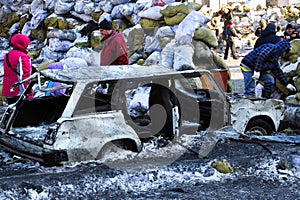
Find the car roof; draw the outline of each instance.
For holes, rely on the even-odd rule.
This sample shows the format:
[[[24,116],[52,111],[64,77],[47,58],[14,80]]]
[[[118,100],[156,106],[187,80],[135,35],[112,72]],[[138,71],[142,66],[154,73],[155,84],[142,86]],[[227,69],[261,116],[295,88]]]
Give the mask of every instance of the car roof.
[[[79,68],[72,68],[60,70],[58,69],[48,69],[40,72],[41,74],[55,81],[66,82],[68,83],[73,82],[71,83],[82,81],[86,81],[90,82],[97,81],[110,81],[124,79],[130,79],[151,77],[158,76],[165,76],[185,74],[200,73],[196,70],[180,71],[175,71],[172,69],[167,68],[161,65],[142,66],[140,65],[112,65],[110,66],[91,66]]]

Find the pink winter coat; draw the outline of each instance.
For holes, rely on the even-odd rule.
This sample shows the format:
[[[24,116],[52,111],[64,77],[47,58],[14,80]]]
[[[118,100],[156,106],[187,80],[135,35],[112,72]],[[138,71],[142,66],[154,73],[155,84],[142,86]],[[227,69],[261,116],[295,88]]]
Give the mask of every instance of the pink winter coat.
[[[27,53],[27,48],[30,42],[30,38],[25,35],[21,34],[16,34],[12,36],[11,41],[11,45],[13,46],[13,50],[10,51],[4,58],[4,72],[3,85],[2,96],[10,97],[19,96],[22,92],[27,87],[29,83],[27,82],[23,84],[18,87],[15,87],[13,91],[11,93],[10,88],[15,82],[17,82],[23,80],[27,78],[31,75],[32,70],[31,66],[31,62],[30,58]],[[11,66],[12,67],[9,67],[6,61],[6,57],[8,54],[8,59]]]

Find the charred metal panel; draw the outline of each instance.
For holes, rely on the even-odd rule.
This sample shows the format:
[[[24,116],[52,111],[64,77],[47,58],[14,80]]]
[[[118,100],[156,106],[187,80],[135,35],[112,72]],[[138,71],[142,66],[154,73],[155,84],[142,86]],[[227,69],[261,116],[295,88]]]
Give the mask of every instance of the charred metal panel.
[[[121,111],[116,112],[110,112],[98,114],[91,115],[82,117],[77,117],[69,119],[62,119],[58,120],[62,123],[58,131],[56,141],[53,146],[55,150],[67,149],[69,160],[74,161],[86,160],[95,159],[103,146],[107,143],[111,141],[117,140],[128,139],[134,140],[139,151],[141,147],[141,143],[137,135],[133,129],[125,123],[124,117]]]
[[[285,109],[283,101],[274,99],[256,99],[254,100],[242,98],[233,98],[230,100],[231,106],[231,121],[234,128],[235,129],[239,132],[244,132],[247,125],[250,120],[254,117],[265,116],[269,116],[272,120],[274,123],[276,131],[277,130],[279,126],[280,122],[284,117],[284,111]]]

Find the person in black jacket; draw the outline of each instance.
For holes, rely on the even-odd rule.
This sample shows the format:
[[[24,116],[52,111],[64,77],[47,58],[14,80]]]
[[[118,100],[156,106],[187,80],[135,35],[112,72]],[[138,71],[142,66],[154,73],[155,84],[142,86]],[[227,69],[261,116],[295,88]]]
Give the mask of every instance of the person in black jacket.
[[[232,22],[230,21],[229,20],[222,34],[223,36],[223,38],[226,42],[226,46],[224,56],[225,61],[228,57],[229,52],[229,48],[231,49],[232,55],[234,59],[238,59],[237,55],[236,54],[236,49],[234,41],[234,37],[236,37],[238,36],[236,31],[234,27],[232,26]]]
[[[285,39],[290,40],[288,41],[292,41],[294,39],[299,39],[299,34],[296,32],[295,31],[294,26],[293,28],[292,24],[288,24],[286,27],[286,31],[285,29],[284,34]]]
[[[262,31],[261,35],[256,41],[254,47],[254,49],[264,44],[269,43],[275,44],[280,41],[281,41],[281,39],[280,37],[276,35],[276,25],[273,23],[269,23],[266,28]]]
[[[256,30],[255,32],[255,36],[260,37],[262,32],[266,27],[267,25],[267,21],[265,19],[261,19],[260,22],[259,26]]]

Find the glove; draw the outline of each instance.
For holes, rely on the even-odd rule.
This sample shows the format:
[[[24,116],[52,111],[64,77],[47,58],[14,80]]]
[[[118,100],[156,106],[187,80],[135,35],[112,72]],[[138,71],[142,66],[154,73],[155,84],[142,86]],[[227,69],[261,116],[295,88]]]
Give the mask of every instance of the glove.
[[[286,88],[292,91],[296,91],[296,88],[291,84],[289,84],[285,87],[288,87]]]
[[[260,76],[260,72],[256,71],[254,71],[254,73],[252,77],[253,79],[258,80]]]

